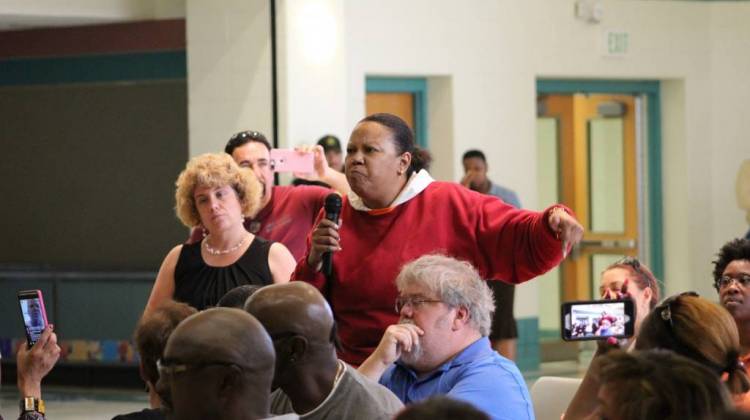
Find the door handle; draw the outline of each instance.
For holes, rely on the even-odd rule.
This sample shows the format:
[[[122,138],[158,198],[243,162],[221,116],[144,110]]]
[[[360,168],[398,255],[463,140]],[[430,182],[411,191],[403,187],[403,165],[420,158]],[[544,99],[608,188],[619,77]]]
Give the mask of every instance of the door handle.
[[[580,241],[578,246],[582,248],[588,248],[592,247],[601,248],[635,249],[637,245],[636,239],[626,239],[604,240],[589,240],[585,239]]]

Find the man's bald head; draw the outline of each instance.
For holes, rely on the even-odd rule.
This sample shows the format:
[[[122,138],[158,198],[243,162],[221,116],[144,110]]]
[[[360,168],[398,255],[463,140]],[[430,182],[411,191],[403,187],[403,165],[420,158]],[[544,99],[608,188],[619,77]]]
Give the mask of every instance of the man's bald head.
[[[265,367],[273,363],[274,357],[273,346],[270,338],[261,324],[255,318],[244,311],[228,308],[214,308],[199,313],[185,319],[174,331],[165,348],[165,358],[176,358],[184,362],[204,363],[214,361],[233,363],[250,368],[257,367]]]
[[[168,374],[160,376],[158,390],[168,403],[170,418],[181,419],[222,418],[258,418],[268,415],[270,389],[274,372],[275,356],[272,341],[261,324],[251,315],[239,309],[227,308],[213,308],[188,317],[174,330],[166,345],[162,365],[168,370],[170,366],[176,370]]]
[[[245,310],[257,318],[272,336],[282,333],[295,333],[305,337],[312,342],[320,342],[325,343],[332,342],[332,331],[334,323],[333,315],[330,307],[320,292],[314,287],[304,282],[292,282],[288,283],[272,285],[264,287],[251,296],[245,306]]]

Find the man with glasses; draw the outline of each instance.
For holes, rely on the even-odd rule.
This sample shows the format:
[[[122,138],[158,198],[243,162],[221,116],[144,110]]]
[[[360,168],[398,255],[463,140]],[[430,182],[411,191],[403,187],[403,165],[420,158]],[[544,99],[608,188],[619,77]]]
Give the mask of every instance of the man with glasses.
[[[164,409],[169,419],[188,420],[197,419],[226,419],[249,420],[269,418],[269,399],[275,359],[273,345],[270,338],[260,323],[251,315],[241,310],[232,308],[212,308],[188,317],[178,325],[168,339],[163,358],[157,362],[159,377],[157,389],[162,399]]]
[[[714,263],[714,286],[719,294],[721,305],[728,310],[737,324],[742,352],[741,359],[746,368],[750,368],[750,239],[735,239],[722,246]],[[743,408],[750,409],[750,397],[747,401],[743,401]]]
[[[302,282],[265,286],[252,295],[246,303],[245,309],[262,323],[272,339],[276,352],[276,367],[273,385],[274,391],[271,397],[271,414],[298,413],[302,419],[389,419],[404,406],[395,395],[383,386],[363,376],[352,367],[337,358],[335,325],[331,309],[322,294],[312,285]]]
[[[262,186],[262,193],[260,209],[254,217],[245,219],[245,228],[250,232],[271,241],[280,242],[288,248],[296,260],[300,259],[306,251],[306,239],[327,196],[332,190],[317,186],[274,186],[274,170],[273,170],[270,157],[271,144],[262,133],[255,131],[242,131],[232,136],[225,147],[225,152],[231,156],[239,166],[252,169]],[[345,176],[329,167],[323,155],[322,147],[316,145],[316,172],[319,179],[344,195],[349,189]],[[205,231],[199,228],[193,230],[189,242],[193,243],[201,240]]]
[[[437,395],[444,395],[469,402],[495,419],[534,419],[531,400],[523,378],[515,364],[494,351],[488,338],[494,306],[491,290],[470,264],[440,255],[426,255],[406,264],[397,277],[396,284],[399,294],[395,305],[400,317],[399,323],[388,327],[379,345],[369,358],[358,369],[372,379],[377,379],[407,404]]]

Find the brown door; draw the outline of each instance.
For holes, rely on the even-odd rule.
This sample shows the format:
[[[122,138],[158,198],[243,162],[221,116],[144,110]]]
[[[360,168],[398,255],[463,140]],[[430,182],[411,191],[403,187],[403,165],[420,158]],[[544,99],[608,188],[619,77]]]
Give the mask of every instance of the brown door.
[[[390,113],[398,116],[404,120],[410,127],[414,128],[414,122],[415,118],[414,111],[415,102],[414,94],[405,92],[388,93],[380,92],[371,92],[366,94],[366,114],[369,115],[376,113]]]
[[[559,305],[561,301],[598,299],[598,283],[601,271],[624,255],[638,255],[639,218],[636,125],[636,98],[628,95],[597,95],[575,94],[571,95],[549,95],[540,99],[542,112],[537,121],[540,193],[542,202],[562,202],[571,208],[585,228],[584,239],[552,276],[558,276],[556,288],[544,290],[555,294],[540,297],[541,316],[540,324],[559,327]]]

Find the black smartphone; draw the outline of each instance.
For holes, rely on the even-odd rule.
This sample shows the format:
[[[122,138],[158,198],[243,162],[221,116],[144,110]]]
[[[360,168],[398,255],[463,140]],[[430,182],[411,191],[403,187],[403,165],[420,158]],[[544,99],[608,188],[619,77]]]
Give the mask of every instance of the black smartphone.
[[[38,340],[48,323],[45,307],[41,290],[26,290],[18,292],[18,299],[20,307],[22,319],[24,324],[28,347],[31,348]]]
[[[561,305],[561,326],[562,338],[567,341],[596,340],[605,339],[609,337],[620,338],[628,338],[633,336],[635,320],[635,306],[630,298],[620,300],[601,300],[566,302]]]

